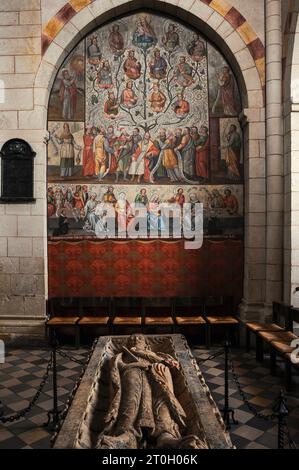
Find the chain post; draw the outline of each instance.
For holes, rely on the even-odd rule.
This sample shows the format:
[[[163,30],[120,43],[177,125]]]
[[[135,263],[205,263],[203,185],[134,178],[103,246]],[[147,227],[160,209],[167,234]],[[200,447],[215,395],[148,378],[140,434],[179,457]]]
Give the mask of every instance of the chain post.
[[[61,412],[58,408],[58,402],[57,379],[57,349],[58,343],[55,332],[54,333],[51,346],[52,348],[52,373],[53,395],[53,409],[47,413],[48,421],[43,425],[46,427],[51,426],[49,427],[55,428],[59,421],[59,416]]]
[[[214,359],[218,357],[223,355],[223,349],[217,351],[208,357],[204,359],[199,360],[198,358],[196,361],[199,366],[200,365],[206,362]]]
[[[278,430],[277,441],[278,449],[284,449],[284,438],[285,434],[284,429],[286,425],[286,416],[288,416],[289,412],[289,411],[286,404],[286,400],[283,392],[281,389],[279,396],[276,401],[276,402],[273,407],[273,411],[276,415],[278,419]]]
[[[224,407],[221,411],[223,414],[223,420],[226,426],[227,431],[231,428],[231,422],[232,420],[232,424],[236,425],[239,423],[235,420],[234,416],[235,412],[234,411],[229,405],[229,347],[230,345],[228,341],[225,341],[224,345],[225,363],[225,390]]]

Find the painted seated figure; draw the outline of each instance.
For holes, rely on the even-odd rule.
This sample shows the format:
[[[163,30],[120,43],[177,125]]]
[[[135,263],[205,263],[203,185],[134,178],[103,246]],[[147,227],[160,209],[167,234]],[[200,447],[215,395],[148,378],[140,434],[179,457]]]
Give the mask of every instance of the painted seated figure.
[[[154,353],[147,344],[146,339],[143,335],[132,335],[128,340],[122,351],[110,360],[110,382],[111,388],[110,405],[105,418],[105,427],[98,440],[97,447],[102,449],[127,448],[188,448],[207,448],[207,444],[194,435],[186,435],[185,422],[186,415],[179,401],[175,396],[172,375],[172,369],[180,370],[180,364],[171,356],[162,352]]]

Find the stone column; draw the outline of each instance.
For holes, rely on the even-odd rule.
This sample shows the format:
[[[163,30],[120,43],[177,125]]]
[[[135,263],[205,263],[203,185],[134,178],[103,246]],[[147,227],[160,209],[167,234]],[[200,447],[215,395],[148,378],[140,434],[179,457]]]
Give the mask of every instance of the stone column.
[[[281,0],[265,0],[265,7],[266,37],[266,184],[267,204],[266,249],[266,282],[265,305],[265,315],[270,313],[272,301],[282,301],[283,267],[283,207],[284,199],[283,194],[284,190],[283,177],[283,130],[282,107],[282,68],[281,64],[282,54],[281,9]]]
[[[299,293],[297,289],[299,285],[299,79],[299,0],[297,0],[290,5],[286,5],[287,26],[285,30],[284,43],[284,99],[284,158],[285,192],[284,241],[284,302],[299,308]]]

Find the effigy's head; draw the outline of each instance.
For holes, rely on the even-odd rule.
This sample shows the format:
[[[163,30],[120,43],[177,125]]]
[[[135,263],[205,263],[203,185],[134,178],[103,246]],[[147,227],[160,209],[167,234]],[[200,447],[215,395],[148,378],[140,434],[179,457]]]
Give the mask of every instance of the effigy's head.
[[[145,336],[141,334],[133,334],[128,338],[127,343],[128,350],[129,349],[133,347],[137,349],[149,349]]]

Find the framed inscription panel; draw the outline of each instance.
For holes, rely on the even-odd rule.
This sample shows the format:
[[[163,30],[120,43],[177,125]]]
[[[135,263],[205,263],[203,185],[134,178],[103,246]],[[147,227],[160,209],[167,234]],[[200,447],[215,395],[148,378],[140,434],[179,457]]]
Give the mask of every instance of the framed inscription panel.
[[[4,144],[0,152],[1,158],[1,195],[0,202],[9,203],[22,203],[35,201],[33,194],[34,190],[33,182],[34,166],[34,158],[36,154],[27,142],[21,139],[16,138],[8,141]]]

